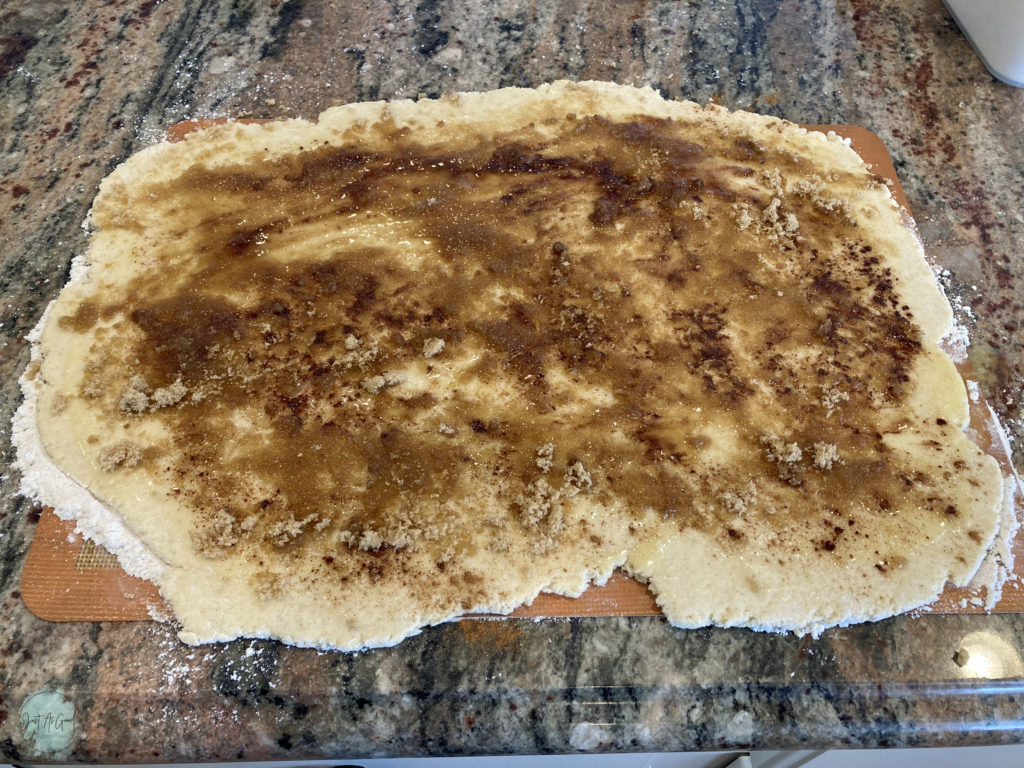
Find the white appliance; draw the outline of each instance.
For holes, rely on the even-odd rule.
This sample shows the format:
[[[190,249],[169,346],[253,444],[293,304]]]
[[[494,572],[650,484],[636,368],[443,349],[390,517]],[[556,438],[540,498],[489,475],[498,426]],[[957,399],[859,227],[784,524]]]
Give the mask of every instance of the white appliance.
[[[995,77],[1013,86],[1024,87],[1024,0],[944,0],[945,5],[984,64]]]

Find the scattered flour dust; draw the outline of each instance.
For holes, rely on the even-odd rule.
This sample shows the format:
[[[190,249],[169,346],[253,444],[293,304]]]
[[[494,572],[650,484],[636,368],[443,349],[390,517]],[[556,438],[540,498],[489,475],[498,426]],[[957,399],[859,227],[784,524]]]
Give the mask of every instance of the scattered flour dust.
[[[278,652],[273,641],[250,639],[247,646],[242,647],[243,640],[233,644],[209,646],[204,650],[181,644],[172,627],[158,630],[155,656],[147,656],[145,663],[149,671],[140,673],[152,677],[153,689],[157,691],[192,687],[196,681],[209,679],[214,672],[220,681],[243,690],[255,690],[263,686],[272,691],[277,685]],[[220,713],[234,720],[239,716],[232,706],[228,711]],[[195,725],[199,725],[198,718],[206,715],[197,712]]]
[[[950,332],[942,339],[941,346],[944,352],[956,363],[962,363],[967,361],[967,353],[970,343],[969,334],[966,326],[955,320]]]
[[[1004,495],[998,531],[995,541],[970,585],[971,590],[986,593],[982,605],[987,610],[992,610],[1001,598],[1004,585],[1008,583],[1019,584],[1020,580],[1014,572],[1015,561],[1012,546],[1021,524],[1020,513],[1024,504],[1024,487],[1010,462],[1011,450],[1006,433],[995,412],[988,405],[986,427],[1005,456],[1009,474],[1004,473]],[[971,604],[977,606],[977,597],[972,597]]]
[[[966,386],[971,403],[978,403],[980,399],[980,388],[978,382],[974,380],[966,380]]]
[[[165,564],[128,530],[117,515],[109,510],[85,488],[70,478],[54,464],[42,446],[37,424],[38,389],[26,370],[19,380],[24,398],[16,412],[12,424],[12,442],[17,455],[13,465],[21,474],[20,492],[30,499],[45,500],[63,520],[76,520],[76,531],[97,543],[116,556],[125,571],[134,576],[159,583]],[[38,346],[39,338],[50,311],[48,306],[37,325],[25,338],[32,344],[29,371],[37,367],[40,357]],[[72,266],[72,280],[84,278],[83,257],[77,257]]]
[[[1010,445],[1005,431],[996,414],[989,405],[986,427],[993,439],[993,449],[1002,453],[1005,459],[1001,464],[1004,478],[1003,499],[999,522],[995,539],[974,577],[966,587],[967,595],[959,599],[958,606],[962,611],[968,607],[991,612],[1001,600],[1004,588],[1008,583],[1018,589],[1024,589],[1024,583],[1015,571],[1015,559],[1013,544],[1021,526],[1021,515],[1024,511],[1024,485],[1010,462]],[[973,402],[978,403],[978,383],[970,380],[966,383]],[[918,615],[934,611],[934,605],[926,605],[914,611],[910,615]]]
[[[1007,434],[994,411],[987,405],[986,427],[993,439],[994,447],[1004,452],[1004,497],[995,541],[968,587],[969,597],[960,599],[960,608],[975,607],[991,611],[1001,599],[1003,588],[1007,583],[1018,584],[1020,580],[1014,572],[1014,556],[1012,545],[1021,524],[1020,516],[1024,509],[1024,488],[1012,465],[1012,452]],[[968,325],[976,321],[975,314],[960,292],[948,290],[952,275],[948,269],[937,269],[936,274],[937,280],[953,310],[954,320],[949,332],[941,341],[942,350],[958,365],[967,362],[970,343]],[[982,398],[977,380],[967,379],[965,383],[970,403],[976,405]]]
[[[966,362],[970,340],[968,329],[968,325],[974,322],[976,318],[971,307],[958,292],[947,289],[952,274],[946,268],[937,271],[937,280],[953,311],[954,318],[952,326],[941,342],[942,350],[957,364]]]

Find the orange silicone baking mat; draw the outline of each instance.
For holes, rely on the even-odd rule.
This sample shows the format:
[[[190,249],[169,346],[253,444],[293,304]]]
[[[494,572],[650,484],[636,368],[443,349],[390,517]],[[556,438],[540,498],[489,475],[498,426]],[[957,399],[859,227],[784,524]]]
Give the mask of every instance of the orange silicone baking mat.
[[[53,621],[99,621],[144,620],[171,614],[154,584],[127,575],[113,555],[75,533],[75,523],[59,519],[50,509],[43,509],[26,561],[21,580],[21,595],[28,608],[40,618]],[[517,608],[512,617],[623,616],[658,615],[660,611],[646,586],[617,571],[604,586],[591,587],[578,599],[543,593],[530,605]],[[871,165],[874,172],[891,181],[893,194],[905,210],[908,204],[884,144],[878,136],[858,126],[806,126],[821,131],[832,130],[850,140],[852,147]],[[1016,479],[1005,442],[998,433],[999,428],[985,401],[979,398],[970,402],[971,426],[982,449],[997,459],[1006,477],[1016,483],[1015,508],[1024,506],[1020,482]],[[947,589],[928,610],[947,613],[978,613],[984,610],[965,589]],[[1004,586],[1002,597],[992,611],[1006,613],[1024,612],[1024,589],[1020,588],[1021,580],[1013,578]],[[191,121],[173,126],[168,132],[169,140],[180,140],[184,135],[218,121]],[[1016,566],[1015,576],[1024,575],[1024,543],[1019,538],[1013,544]],[[960,367],[965,380],[972,377],[969,368]]]

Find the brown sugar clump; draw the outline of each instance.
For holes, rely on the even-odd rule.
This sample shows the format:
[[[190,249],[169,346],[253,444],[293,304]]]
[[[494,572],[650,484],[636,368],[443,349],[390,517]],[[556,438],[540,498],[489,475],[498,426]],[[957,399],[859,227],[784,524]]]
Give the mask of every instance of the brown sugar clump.
[[[98,455],[98,461],[102,471],[111,472],[121,467],[132,468],[138,465],[142,458],[141,449],[129,440],[121,440],[103,448]]]
[[[150,388],[143,376],[135,375],[129,381],[121,393],[118,403],[118,408],[123,411],[135,413],[139,413],[145,411],[149,406],[149,394]]]
[[[840,458],[838,448],[835,444],[820,442],[816,442],[813,447],[813,462],[815,467],[821,470],[831,470],[835,463],[839,462]]]
[[[423,355],[426,358],[431,358],[441,353],[445,347],[445,340],[435,337],[431,337],[424,342]]]
[[[573,491],[572,496],[577,493],[589,491],[593,486],[593,481],[590,473],[586,470],[581,462],[577,461],[570,465],[565,472],[565,481],[567,486]]]
[[[391,371],[387,371],[382,374],[371,376],[363,380],[362,384],[364,389],[372,394],[376,394],[386,389],[396,386],[402,382],[405,377],[401,372]]]
[[[210,519],[202,522],[192,534],[192,540],[200,554],[211,559],[220,559],[226,555],[226,551],[237,544],[239,540],[238,527],[232,514],[226,509],[218,509]]]
[[[180,378],[167,387],[156,389],[152,394],[151,400],[153,409],[157,409],[171,406],[176,404],[184,398],[187,393],[187,389],[182,383]]]
[[[767,433],[761,437],[761,443],[765,446],[766,454],[770,461],[782,463],[798,463],[802,458],[802,452],[798,444],[794,442],[788,444],[778,435],[774,433]]]
[[[753,482],[748,482],[747,487],[736,491],[728,491],[722,494],[720,500],[727,510],[733,514],[742,517],[752,510],[756,503],[758,494]]]
[[[517,502],[520,523],[531,533],[531,540],[534,551],[539,554],[553,549],[557,545],[558,535],[564,526],[563,513],[563,495],[560,490],[554,488],[543,478],[538,478],[529,484]]]
[[[553,467],[553,459],[555,448],[554,443],[548,443],[537,449],[535,465],[543,472],[546,473]]]
[[[794,486],[800,486],[803,480],[802,470],[800,464],[802,457],[802,450],[796,442],[787,443],[777,434],[771,432],[761,436],[760,441],[765,448],[765,454],[769,461],[778,463],[779,478]]]
[[[278,547],[284,547],[294,540],[301,536],[306,526],[317,521],[319,515],[311,514],[299,520],[292,517],[274,524],[267,530],[266,539]]]

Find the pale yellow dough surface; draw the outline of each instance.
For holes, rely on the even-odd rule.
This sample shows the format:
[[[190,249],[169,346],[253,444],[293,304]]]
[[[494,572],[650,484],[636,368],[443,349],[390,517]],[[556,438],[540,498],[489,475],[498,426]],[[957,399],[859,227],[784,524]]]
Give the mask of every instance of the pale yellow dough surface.
[[[650,585],[670,622],[686,628],[712,624],[804,632],[892,615],[932,601],[948,582],[967,583],[994,537],[1002,482],[996,465],[963,435],[968,407],[963,382],[938,347],[952,314],[888,190],[841,140],[768,117],[664,100],[649,89],[561,81],[550,86],[331,108],[314,123],[227,124],[149,148],[114,170],[95,200],[87,262],[50,309],[37,346],[40,368],[31,381],[41,445],[56,466],[108,510],[153,559],[144,571],[157,580],[190,643],[252,636],[344,650],[392,644],[428,625],[471,611],[507,612],[545,590],[575,595],[621,566]]]

